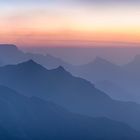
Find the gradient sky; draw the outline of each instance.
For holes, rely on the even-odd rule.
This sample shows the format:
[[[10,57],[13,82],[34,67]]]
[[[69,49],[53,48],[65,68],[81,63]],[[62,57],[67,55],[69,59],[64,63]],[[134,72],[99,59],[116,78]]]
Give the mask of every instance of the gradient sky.
[[[54,45],[58,44],[62,45],[71,44],[69,45],[78,44],[85,44],[97,42],[112,42],[135,43],[140,43],[140,0],[1,0],[0,3],[0,43],[14,43],[18,45],[37,46]]]

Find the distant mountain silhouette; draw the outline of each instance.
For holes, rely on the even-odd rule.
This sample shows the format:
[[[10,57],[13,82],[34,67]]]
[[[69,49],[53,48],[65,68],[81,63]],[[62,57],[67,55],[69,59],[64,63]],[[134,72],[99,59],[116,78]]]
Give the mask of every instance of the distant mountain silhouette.
[[[6,54],[8,50],[10,53],[10,51],[14,52],[12,51],[17,51],[17,49],[16,45],[10,44],[0,44],[0,48],[1,52],[5,53],[6,51]]]
[[[0,59],[3,63],[3,64],[7,65],[5,64],[14,64],[27,60],[24,55],[24,53],[19,50],[15,45],[9,44],[0,44]]]
[[[27,98],[26,96],[19,94],[15,91],[3,86],[0,86],[0,111],[2,112],[0,115],[0,139],[5,140],[39,140],[37,139],[46,140],[54,140],[58,139],[65,140],[78,140],[76,139],[85,140],[85,139],[92,140],[106,140],[104,139],[111,140],[119,140],[123,139],[132,140],[139,140],[140,136],[139,132],[129,127],[128,125],[118,122],[104,118],[92,118],[71,113],[57,105],[51,102],[40,99],[36,97]]]
[[[64,66],[68,67],[70,65],[68,64],[62,60],[58,58],[52,56],[48,54],[46,55],[31,53],[25,53],[18,49],[15,45],[9,44],[0,44],[0,59],[3,63],[3,65],[6,64],[4,65],[11,64],[16,64],[21,62],[26,61],[31,59],[40,64],[48,68],[48,69],[57,68],[59,66]],[[1,66],[1,62],[0,64]]]
[[[130,102],[125,102],[117,101],[112,99],[103,92],[95,88],[94,85],[87,81],[83,79],[79,78],[73,76],[62,67],[58,67],[58,68],[52,70],[48,70],[31,60],[28,61],[17,65],[11,65],[3,67],[0,68],[0,84],[7,86],[19,92],[20,93],[30,97],[35,96],[40,97],[40,98],[52,101],[64,107],[73,112],[95,117],[103,117],[101,116],[107,117],[111,119],[127,123],[132,127],[140,130],[140,124],[139,120],[140,116],[140,105]]]
[[[59,58],[57,58],[48,54],[47,55],[37,54],[30,53],[26,53],[26,58],[31,59],[47,68],[47,69],[58,68],[56,67],[62,66],[69,67],[70,64],[68,64]]]
[[[129,101],[134,101],[140,103],[140,93],[139,95],[140,90],[139,86],[140,80],[139,69],[140,71],[140,61],[139,56],[135,56],[137,57],[131,62],[123,66],[120,66],[112,63],[102,58],[98,57],[92,62],[84,65],[79,66],[71,67],[71,69],[68,69],[73,75],[78,76],[85,79],[90,81],[93,83],[100,83],[102,82],[102,85],[97,85],[99,88],[105,92],[106,92],[105,86],[106,87],[108,83],[106,83],[104,82],[104,86],[103,84],[103,80],[104,81],[110,81],[115,84],[114,87],[112,84],[106,88],[109,92],[109,95],[114,98],[117,99],[124,99],[124,101],[131,100]],[[116,85],[117,85],[117,90],[115,86]],[[122,92],[126,92],[122,94],[121,94]]]
[[[79,76],[87,79],[93,82],[94,82],[105,80],[109,80],[107,79],[113,78],[120,75],[121,72],[122,74],[122,71],[120,67],[120,66],[114,64],[102,58],[98,57],[97,57],[94,61],[87,64],[75,67],[72,67],[74,68],[70,70],[74,75],[78,75]]]
[[[140,69],[140,55],[136,55],[132,61],[123,66],[123,68],[131,74],[137,77],[138,79],[138,76],[140,80],[140,73],[139,75]]]

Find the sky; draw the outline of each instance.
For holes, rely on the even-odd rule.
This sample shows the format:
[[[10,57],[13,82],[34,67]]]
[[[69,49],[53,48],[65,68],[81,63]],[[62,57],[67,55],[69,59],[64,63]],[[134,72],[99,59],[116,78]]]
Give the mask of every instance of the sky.
[[[16,44],[20,46],[56,46],[70,46],[75,45],[84,46],[91,45],[98,42],[103,44],[108,43],[115,43],[140,44],[140,0],[0,0],[0,43],[12,43]]]

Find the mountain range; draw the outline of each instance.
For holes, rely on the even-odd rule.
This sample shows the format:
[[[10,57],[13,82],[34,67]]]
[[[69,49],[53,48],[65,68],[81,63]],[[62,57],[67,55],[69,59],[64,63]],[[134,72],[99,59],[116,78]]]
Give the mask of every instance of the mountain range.
[[[68,64],[59,58],[57,58],[48,54],[46,55],[39,54],[35,53],[26,53],[18,49],[15,45],[9,44],[0,44],[0,65],[15,64],[25,61],[32,59],[33,60],[36,62],[41,64],[41,65],[45,66],[49,69],[56,68],[59,66],[66,66],[71,64]]]
[[[93,84],[83,79],[73,76],[62,67],[59,67],[55,69],[49,70],[43,67],[32,60],[28,60],[30,61],[25,62],[15,65],[11,65],[5,66],[0,68],[0,84],[8,87],[15,90],[20,93],[26,96],[30,97],[35,96],[47,100],[51,101],[73,112],[93,117],[106,117],[115,120],[127,123],[134,129],[140,130],[139,117],[140,119],[140,105],[132,102],[125,102],[114,100],[105,93],[95,88]]]
[[[5,44],[1,44],[0,47],[0,65],[15,64],[17,64],[31,59],[48,69],[53,69],[58,67],[61,66],[74,75],[85,79],[91,82],[102,91],[107,92],[108,95],[115,99],[125,101],[133,101],[139,103],[140,103],[140,93],[139,95],[140,90],[139,86],[140,78],[139,74],[140,58],[138,54],[132,61],[124,65],[117,65],[104,59],[105,58],[98,57],[93,61],[87,64],[78,66],[72,65],[60,59],[55,57],[48,54],[46,55],[31,53],[27,53],[23,52],[16,47],[15,45]],[[107,83],[103,82],[105,81],[109,81]]]
[[[78,139],[83,140],[87,139],[90,140],[96,139],[94,140],[113,140],[111,139],[117,140],[123,138],[129,140],[133,139],[134,140],[139,140],[140,136],[139,132],[131,128],[127,125],[123,123],[118,122],[104,118],[92,118],[75,114],[70,112],[55,104],[49,101],[45,101],[39,98],[35,97],[27,97],[22,95],[11,89],[4,86],[0,86],[0,111],[2,112],[0,115],[0,139],[5,140],[40,140],[38,139],[45,140],[54,140],[58,139],[65,140],[76,140]]]
[[[68,139],[68,140],[75,139],[86,140],[84,139],[107,140],[119,140],[123,139],[130,140],[140,140],[139,130],[140,132],[140,104],[129,101],[123,101],[130,99],[136,101],[136,97],[139,99],[137,94],[132,95],[133,91],[139,90],[139,80],[138,69],[139,65],[138,56],[131,63],[121,66],[114,64],[102,58],[98,57],[92,62],[81,66],[74,66],[66,63],[62,60],[49,55],[45,55],[29,53],[25,53],[21,51],[14,45],[4,44],[0,46],[0,108],[1,112],[0,116],[0,138],[3,140],[39,140],[37,139],[46,140],[44,139],[53,140],[59,139],[63,140]]]
[[[74,67],[71,67],[70,71],[73,75],[78,76],[90,81],[96,85],[94,86],[96,86],[105,92],[108,91],[112,98],[125,101],[133,101],[139,103],[140,103],[140,93],[139,95],[140,90],[139,86],[140,80],[139,69],[140,71],[140,57],[136,56],[133,61],[129,63],[124,65],[117,65],[110,62],[102,58],[98,57],[92,62],[88,64],[83,65]],[[108,81],[107,83],[103,81]],[[117,93],[115,92],[113,91],[117,91]]]

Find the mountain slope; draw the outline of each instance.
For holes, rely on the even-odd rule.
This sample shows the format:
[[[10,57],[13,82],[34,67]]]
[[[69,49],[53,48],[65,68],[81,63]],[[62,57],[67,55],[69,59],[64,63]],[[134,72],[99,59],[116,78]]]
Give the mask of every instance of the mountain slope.
[[[36,95],[48,97],[50,93],[52,97],[53,95],[58,96],[58,94],[63,94],[65,91],[65,95],[68,96],[73,94],[76,98],[77,95],[79,99],[79,94],[82,94],[83,91],[83,96],[86,96],[85,92],[89,92],[87,93],[95,98],[96,98],[96,96],[99,98],[104,98],[108,99],[109,98],[106,94],[98,92],[98,94],[92,94],[91,90],[96,90],[92,84],[83,79],[74,77],[62,67],[61,66],[57,68],[52,70],[48,70],[31,60],[28,61],[17,65],[11,65],[5,66],[0,68],[0,74],[1,80],[0,78],[0,83],[17,90],[18,91],[27,95],[28,96]],[[56,89],[53,88],[55,87]]]
[[[140,68],[139,66],[140,62],[139,55],[135,57],[134,61],[131,62],[124,66],[119,66],[112,63],[102,58],[98,57],[92,62],[81,66],[74,66],[69,64],[58,58],[49,55],[45,55],[29,53],[25,53],[18,49],[15,45],[9,44],[1,44],[0,47],[0,65],[13,64],[15,64],[32,59],[36,62],[40,64],[49,69],[55,68],[59,66],[63,66],[63,67],[74,75],[80,77],[84,78],[94,83],[105,81],[111,81],[112,83],[116,83],[117,86],[122,88],[117,88],[117,91],[122,94],[122,89],[125,91],[129,91],[129,93],[125,92],[125,96],[121,94],[119,94],[119,98],[117,94],[119,93],[114,92],[116,89],[113,87],[107,87],[109,90],[110,95],[116,99],[121,99],[133,101],[140,103],[140,93],[139,95],[140,90],[139,86],[140,80],[139,72]],[[103,85],[104,87],[107,85]],[[101,90],[104,88],[100,88]],[[116,93],[115,97],[114,95]],[[107,90],[102,90],[105,91]]]
[[[3,67],[0,68],[0,84],[7,86],[10,88],[14,89],[24,95],[31,97],[31,96],[35,96],[39,97],[43,99],[50,100],[70,110],[70,111],[90,116],[98,117],[102,116],[107,117],[114,120],[121,121],[127,123],[132,127],[140,130],[140,120],[139,122],[140,114],[140,105],[130,102],[123,102],[114,100],[101,91],[97,89],[89,82],[83,79],[79,78],[73,76],[69,73],[62,67],[58,67],[57,69],[49,70],[46,69],[40,65],[31,60],[17,65],[11,65]]]
[[[27,58],[30,60],[31,59],[40,64],[49,69],[58,68],[56,67],[63,66],[67,67],[71,66],[71,65],[65,62],[59,58],[57,58],[48,54],[47,55],[37,54],[30,53],[26,53],[25,56]]]
[[[123,88],[119,85],[114,82],[109,81],[107,80],[103,80],[105,81],[100,81],[95,83],[95,87],[103,91],[108,94],[111,98],[123,101],[130,101],[135,100],[135,99],[134,95],[125,89]]]
[[[70,139],[77,140],[77,139],[84,140],[86,139],[91,140],[106,140],[104,139],[111,140],[120,140],[123,138],[129,140],[133,139],[134,140],[138,140],[140,137],[139,132],[132,129],[128,126],[122,123],[103,118],[91,118],[71,113],[64,109],[50,102],[41,100],[41,99],[35,97],[29,98],[19,94],[13,90],[3,86],[0,86],[0,105],[1,103],[0,111],[3,111],[3,114],[0,115],[0,119],[2,123],[0,123],[2,127],[0,127],[0,139],[5,140],[32,140],[39,140],[37,139],[46,140],[54,140],[58,139],[65,140],[72,140]],[[5,131],[3,127],[7,129],[8,133],[6,133],[6,137],[4,137]]]
[[[118,87],[122,87],[121,88],[117,88],[117,92],[119,92],[120,93],[116,93],[116,86],[115,88],[112,84],[106,88],[109,90],[111,97],[116,97],[113,99],[124,99],[124,101],[128,100],[140,103],[140,93],[139,95],[140,90],[139,86],[140,78],[139,72],[140,68],[140,57],[137,56],[134,61],[131,62],[124,66],[119,66],[112,63],[104,59],[98,57],[92,62],[91,63],[80,66],[77,66],[70,69],[69,70],[71,73],[77,76],[79,76],[88,80],[92,82],[93,83],[100,83],[103,81],[111,81],[111,82],[116,84]],[[98,86],[100,90],[107,91],[105,90],[99,86]],[[125,91],[123,92],[127,93],[124,96],[124,93],[122,95],[122,89]],[[104,87],[108,84],[106,83],[103,84],[105,85],[101,85]],[[125,92],[126,91],[130,91],[129,92]]]

